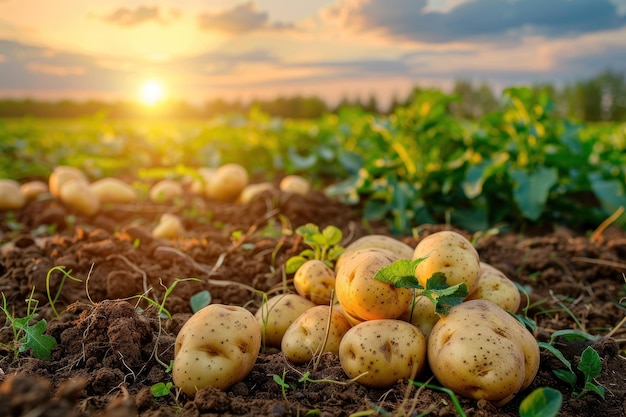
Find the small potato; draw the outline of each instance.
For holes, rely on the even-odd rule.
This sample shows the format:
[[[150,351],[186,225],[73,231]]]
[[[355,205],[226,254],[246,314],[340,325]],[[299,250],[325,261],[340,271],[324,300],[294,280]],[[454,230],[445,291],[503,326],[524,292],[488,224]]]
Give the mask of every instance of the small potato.
[[[340,341],[351,326],[346,317],[340,312],[333,308],[330,320],[330,330],[329,327],[329,314],[330,306],[318,305],[307,310],[296,319],[288,328],[283,337],[281,344],[281,349],[287,359],[294,363],[300,364],[308,362],[317,354],[325,352],[330,352],[338,354]],[[322,347],[326,334],[328,329],[328,336],[326,340],[326,344]]]
[[[389,388],[401,379],[413,379],[423,370],[426,360],[426,341],[421,332],[413,325],[404,321],[388,319],[366,321],[353,327],[344,335],[339,348],[339,356],[341,365],[344,371],[350,378],[354,378],[366,372],[366,374],[358,378],[357,382],[370,388]]]
[[[223,390],[244,379],[252,369],[258,356],[261,342],[261,331],[258,323],[253,314],[242,307],[217,304],[211,304],[198,311],[184,324],[176,338],[172,374],[174,384],[189,396],[194,396],[197,390],[210,386]]]
[[[432,329],[428,342],[428,362],[438,382],[460,395],[475,399],[483,399],[491,402],[497,406],[502,406],[511,400],[516,394],[530,385],[538,370],[540,354],[537,342],[531,333],[511,315],[494,303],[486,300],[470,300],[455,306],[450,310],[447,316],[439,320]]]
[[[159,222],[152,231],[152,236],[156,238],[171,239],[175,239],[183,234],[184,228],[181,219],[177,216],[173,214],[169,213],[164,213],[160,218]]]
[[[374,277],[379,270],[397,260],[395,256],[376,250],[372,250],[359,253],[346,262],[337,272],[335,284],[336,297],[346,313],[358,319],[370,320],[379,319],[396,319],[408,308],[412,295],[412,290],[404,288],[397,288],[391,284],[374,279]]]
[[[40,196],[40,195],[48,193],[49,191],[48,185],[44,181],[39,181],[33,180],[35,181],[30,181],[25,183],[20,186],[20,189],[26,200],[32,200]]]
[[[90,187],[102,204],[103,203],[130,203],[136,201],[137,197],[137,194],[133,188],[128,184],[116,178],[112,178],[108,177],[97,180],[91,183]]]
[[[260,325],[266,346],[280,348],[283,337],[288,327],[302,314],[307,310],[315,306],[313,302],[297,294],[279,294],[268,299],[256,312],[255,317]]]
[[[270,182],[264,182],[260,183],[250,184],[243,189],[238,197],[237,202],[243,204],[249,203],[253,198],[262,193],[269,190],[274,190],[275,188],[274,184]]]
[[[279,189],[284,192],[293,193],[295,194],[306,195],[310,192],[311,188],[311,183],[305,178],[299,175],[287,175],[280,181],[279,185]]]
[[[472,292],[478,284],[480,272],[479,257],[478,253],[469,240],[459,233],[452,231],[440,231],[427,236],[417,244],[412,259],[425,258],[416,268],[416,275],[421,285],[426,286],[426,282],[437,271],[445,274],[447,284],[451,286],[462,283],[466,284],[468,293]]]
[[[401,315],[400,319],[409,322],[418,328],[427,340],[434,326],[441,317],[435,312],[435,306],[431,300],[424,296],[417,296],[412,302],[407,310]]]
[[[66,166],[62,165],[64,166],[59,166],[54,169],[49,177],[49,183],[48,181],[49,189],[50,193],[56,198],[60,198],[60,191],[64,183],[70,180],[79,180],[87,184],[88,180],[85,174],[80,170],[74,167],[70,166]]]
[[[335,264],[335,269],[338,270],[343,263],[357,252],[373,248],[386,250],[396,255],[398,259],[412,259],[414,248],[407,244],[390,236],[377,234],[363,236],[347,245]]]
[[[149,197],[151,201],[159,203],[172,202],[175,198],[183,196],[184,191],[182,185],[176,181],[167,179],[163,179],[154,184],[151,188],[149,192]]]
[[[311,259],[302,264],[297,270],[294,276],[293,280],[296,291],[302,296],[310,300],[317,305],[325,305],[329,304],[335,287],[336,274],[333,270],[320,260]]]
[[[0,210],[12,210],[21,208],[26,203],[26,199],[22,192],[20,188],[20,184],[16,181],[9,179],[0,179]]]
[[[80,179],[71,179],[63,183],[60,189],[59,196],[60,199],[65,205],[79,213],[84,215],[91,216],[97,213],[100,208],[100,202],[96,194],[91,189],[88,183]]]
[[[230,202],[235,201],[243,190],[249,183],[249,177],[248,173],[244,167],[235,163],[231,163],[220,166],[207,184],[206,193],[209,198],[222,202]]]
[[[202,167],[197,169],[198,177],[190,177],[187,181],[191,192],[197,195],[206,195],[206,185],[211,179],[215,174],[216,169],[208,167]]]
[[[481,272],[477,287],[465,300],[482,299],[492,301],[508,312],[515,314],[519,308],[521,301],[521,295],[514,282],[510,279],[501,271],[486,263],[480,262]]]

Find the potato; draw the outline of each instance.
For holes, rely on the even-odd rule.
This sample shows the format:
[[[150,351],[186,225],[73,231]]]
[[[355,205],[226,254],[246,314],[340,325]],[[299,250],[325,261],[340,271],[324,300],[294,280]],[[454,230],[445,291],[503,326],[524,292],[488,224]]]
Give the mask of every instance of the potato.
[[[189,187],[190,191],[195,194],[200,195],[206,195],[206,185],[211,179],[215,174],[216,169],[208,167],[202,167],[197,169],[198,177],[192,177],[188,179]]]
[[[431,300],[424,296],[417,296],[411,303],[408,308],[400,317],[400,319],[409,322],[418,328],[427,340],[434,326],[441,317],[436,313],[434,304]]]
[[[65,205],[79,213],[84,215],[91,216],[97,213],[100,208],[100,202],[97,196],[90,187],[89,184],[81,179],[70,179],[70,180],[63,182],[59,191],[59,198]]]
[[[9,210],[18,209],[22,207],[26,203],[26,199],[21,190],[20,185],[17,181],[9,179],[0,179],[0,210]]]
[[[220,166],[207,184],[206,192],[208,197],[215,200],[223,202],[230,202],[235,201],[243,190],[249,183],[249,175],[244,167],[235,163],[231,163]]]
[[[274,190],[275,188],[274,184],[270,182],[263,182],[261,183],[249,184],[242,190],[237,199],[237,202],[242,204],[249,203],[253,198],[262,193],[269,190]]]
[[[330,306],[321,305],[310,308],[302,314],[289,326],[284,335],[281,344],[281,349],[287,359],[292,362],[299,364],[305,363],[309,361],[317,354],[325,352],[330,352],[338,354],[340,341],[351,326],[346,317],[339,311],[332,309],[329,329],[328,322]],[[328,329],[328,335],[325,345],[322,347],[325,337]]]
[[[420,262],[416,269],[416,275],[421,285],[425,286],[428,279],[437,271],[445,274],[447,284],[451,286],[462,283],[466,284],[468,293],[472,292],[478,284],[480,272],[480,262],[478,253],[469,240],[459,233],[452,231],[440,231],[426,237],[418,243],[413,254],[413,260],[426,257],[424,261]]]
[[[258,356],[261,342],[261,330],[257,321],[252,313],[242,307],[217,304],[211,304],[198,311],[184,324],[176,338],[172,374],[174,384],[189,396],[193,396],[197,390],[210,386],[223,390],[244,379],[252,369]]]
[[[348,259],[358,252],[364,250],[373,248],[386,250],[396,255],[398,259],[412,259],[414,248],[403,242],[390,236],[377,234],[363,236],[347,245],[335,264],[335,268],[336,270]]]
[[[537,342],[531,333],[511,315],[494,303],[486,300],[469,300],[451,308],[447,316],[439,320],[432,329],[428,342],[428,363],[439,383],[460,395],[475,399],[483,399],[491,402],[498,406],[502,406],[512,399],[516,394],[530,385],[538,370],[540,354]]]
[[[184,190],[182,185],[176,181],[167,179],[163,179],[154,184],[151,188],[149,192],[149,197],[151,201],[159,203],[172,202],[175,198],[183,196]]]
[[[508,278],[504,273],[491,265],[480,261],[481,271],[478,284],[474,291],[468,295],[465,300],[482,299],[492,301],[508,312],[515,314],[519,308],[521,301],[521,296],[520,292],[513,281]]]
[[[279,189],[284,192],[298,194],[302,195],[306,195],[310,192],[311,188],[311,183],[305,178],[299,175],[287,175],[280,181],[279,185]]]
[[[361,252],[350,259],[336,272],[335,290],[337,299],[347,314],[356,318],[365,320],[397,318],[408,308],[412,295],[412,290],[404,288],[397,288],[391,284],[374,279],[375,274],[382,268],[397,260],[395,256],[375,250]]]
[[[278,294],[268,299],[255,313],[255,317],[259,323],[264,337],[264,343],[266,346],[280,348],[283,337],[288,327],[303,313],[310,308],[316,306],[313,302],[297,294]]]
[[[152,231],[152,236],[156,238],[171,239],[175,239],[183,234],[184,228],[181,219],[177,216],[173,214],[169,213],[164,213],[160,218],[159,222]]]
[[[60,191],[64,183],[70,180],[74,179],[79,180],[85,183],[88,183],[88,180],[85,174],[80,170],[76,168],[71,166],[64,166],[59,166],[54,169],[49,177],[48,185],[50,193],[56,198],[60,198]]]
[[[329,304],[335,287],[335,282],[336,276],[335,272],[322,261],[320,260],[311,259],[302,264],[296,271],[293,280],[295,288],[299,295],[308,299],[318,305],[322,305]]]
[[[25,183],[20,186],[20,190],[24,196],[26,200],[31,200],[36,198],[41,195],[49,192],[48,186],[45,182],[41,181],[33,180],[35,181],[29,181]]]
[[[136,201],[137,197],[137,194],[133,188],[128,184],[116,178],[107,177],[95,181],[90,184],[91,189],[102,203],[130,203]]]
[[[415,378],[422,370],[426,362],[426,341],[421,332],[413,325],[402,320],[385,319],[366,321],[351,328],[344,336],[340,344],[339,351],[340,362],[344,371],[351,379],[368,372],[357,380],[360,384],[374,388],[387,388],[395,384],[398,380]]]

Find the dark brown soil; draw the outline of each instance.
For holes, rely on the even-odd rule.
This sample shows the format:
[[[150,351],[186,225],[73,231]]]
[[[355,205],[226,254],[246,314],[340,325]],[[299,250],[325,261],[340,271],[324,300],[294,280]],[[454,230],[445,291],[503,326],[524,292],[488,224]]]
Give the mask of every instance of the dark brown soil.
[[[194,398],[173,394],[157,398],[150,393],[152,384],[172,382],[166,366],[173,358],[173,344],[179,328],[191,314],[190,297],[202,290],[210,290],[212,302],[246,306],[254,313],[262,298],[237,282],[269,293],[281,290],[283,283],[282,264],[304,248],[297,235],[285,233],[311,221],[322,228],[331,224],[342,228],[346,243],[368,233],[387,233],[382,225],[365,225],[354,210],[315,192],[306,197],[276,193],[266,194],[248,204],[217,204],[193,196],[178,205],[141,204],[109,207],[93,218],[81,218],[50,198],[33,201],[17,213],[0,213],[0,288],[14,317],[25,317],[31,290],[39,302],[37,312],[48,321],[47,333],[58,341],[49,361],[35,358],[29,349],[16,357],[7,347],[0,349],[0,416],[218,416],[297,416],[404,415],[412,409],[413,415],[452,416],[457,414],[447,394],[427,389],[419,391],[402,380],[389,390],[367,389],[357,383],[343,385],[324,382],[297,382],[301,375],[311,370],[310,378],[347,381],[336,356],[326,353],[317,368],[290,365],[277,351],[262,352],[249,376],[225,392],[203,388]],[[467,416],[517,416],[520,401],[536,387],[551,386],[563,392],[562,416],[626,416],[626,328],[622,327],[604,338],[626,316],[626,231],[610,228],[595,237],[560,228],[538,232],[504,232],[480,237],[476,246],[483,260],[496,266],[530,291],[529,316],[537,321],[536,339],[545,342],[556,329],[581,329],[600,337],[592,344],[602,357],[602,371],[595,381],[607,391],[604,400],[592,392],[575,399],[569,385],[556,378],[551,370],[563,367],[550,353],[542,352],[541,368],[532,386],[499,410],[487,402],[459,399]],[[160,215],[168,210],[184,217],[186,236],[177,240],[155,240],[149,232]],[[54,266],[63,266],[81,281],[65,279],[55,305],[59,318],[51,308],[46,289],[46,276]],[[166,288],[177,279],[195,277],[201,281],[180,281],[164,303],[172,318],[161,318],[145,297],[161,301]],[[576,366],[586,344],[578,342],[558,346]],[[431,224],[402,239],[413,246],[425,235],[447,227]],[[57,269],[50,274],[50,293],[54,296],[60,288],[63,274]],[[7,325],[0,332],[0,343],[10,346],[14,336]],[[288,386],[283,392],[272,376],[285,373]],[[428,371],[419,380],[427,381]]]

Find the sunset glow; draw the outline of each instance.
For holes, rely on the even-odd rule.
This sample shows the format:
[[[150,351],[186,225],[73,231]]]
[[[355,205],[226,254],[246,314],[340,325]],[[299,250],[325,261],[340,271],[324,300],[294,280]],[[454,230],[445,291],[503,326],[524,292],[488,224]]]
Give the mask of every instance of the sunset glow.
[[[159,103],[164,99],[166,94],[165,89],[163,85],[160,81],[155,79],[151,79],[144,82],[141,87],[140,94],[141,101],[145,104],[149,106],[153,106]]]

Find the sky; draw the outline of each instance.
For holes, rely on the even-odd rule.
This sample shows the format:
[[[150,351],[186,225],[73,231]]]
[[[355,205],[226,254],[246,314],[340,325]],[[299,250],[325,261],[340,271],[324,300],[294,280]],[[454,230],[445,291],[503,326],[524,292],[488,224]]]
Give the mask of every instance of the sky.
[[[0,0],[0,98],[139,100],[142,86],[149,79],[170,98],[199,104],[216,98],[244,100],[297,95],[317,95],[328,101],[376,95],[383,104],[394,96],[402,98],[416,85],[449,90],[457,79],[489,84],[496,90],[512,85],[547,82],[559,85],[590,78],[606,70],[626,71],[626,0],[306,0],[302,1],[256,0],[116,0]]]

